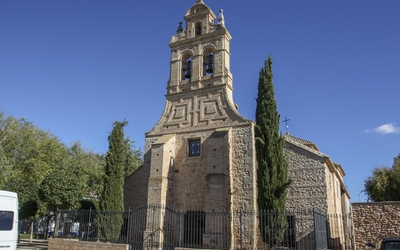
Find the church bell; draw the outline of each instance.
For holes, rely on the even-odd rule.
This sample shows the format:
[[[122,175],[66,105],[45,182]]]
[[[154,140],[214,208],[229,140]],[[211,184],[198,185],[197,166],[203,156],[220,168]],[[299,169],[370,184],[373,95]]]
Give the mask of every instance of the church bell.
[[[208,54],[210,55],[206,56],[206,59],[204,65],[205,65],[205,69],[206,73],[210,73],[209,74],[213,73],[213,54]]]
[[[186,62],[186,66],[183,69],[184,73],[184,77],[187,79],[190,79],[191,77],[191,60],[189,60]]]

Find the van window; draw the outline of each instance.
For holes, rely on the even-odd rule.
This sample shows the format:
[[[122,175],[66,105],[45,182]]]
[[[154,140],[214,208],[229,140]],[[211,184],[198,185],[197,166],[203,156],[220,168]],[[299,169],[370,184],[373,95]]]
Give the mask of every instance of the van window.
[[[14,212],[10,211],[0,211],[0,231],[11,231],[13,228],[13,224]]]

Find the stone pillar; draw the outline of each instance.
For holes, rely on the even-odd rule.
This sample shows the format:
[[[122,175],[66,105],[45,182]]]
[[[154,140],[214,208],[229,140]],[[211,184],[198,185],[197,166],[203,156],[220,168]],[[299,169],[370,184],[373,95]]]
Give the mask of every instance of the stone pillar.
[[[168,181],[168,176],[174,155],[175,135],[164,135],[151,145],[150,153],[151,157],[150,162],[150,175],[148,183],[148,204],[146,223],[146,229],[144,233],[144,246],[154,249],[162,249],[162,246],[164,237],[163,233],[165,204],[167,204]]]
[[[205,232],[203,236],[203,244],[208,245],[208,247],[216,247],[227,246],[230,236],[230,231],[228,219],[225,213],[230,208],[229,189],[229,168],[230,164],[229,129],[219,129],[212,133],[206,142],[207,156],[206,194],[205,212],[214,212],[206,216],[205,227]]]

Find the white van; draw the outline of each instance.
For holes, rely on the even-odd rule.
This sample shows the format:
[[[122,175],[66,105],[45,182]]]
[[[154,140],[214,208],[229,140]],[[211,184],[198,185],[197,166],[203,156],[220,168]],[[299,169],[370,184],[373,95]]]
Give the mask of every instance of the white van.
[[[0,190],[0,248],[1,250],[5,249],[9,250],[9,249],[13,250],[17,249],[18,233],[18,198],[17,193],[6,191]]]

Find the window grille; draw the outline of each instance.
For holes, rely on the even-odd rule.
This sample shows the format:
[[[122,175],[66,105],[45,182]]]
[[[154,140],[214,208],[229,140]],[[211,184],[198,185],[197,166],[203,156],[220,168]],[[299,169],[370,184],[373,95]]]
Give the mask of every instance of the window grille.
[[[200,149],[201,147],[200,140],[189,140],[189,157],[193,157],[200,156]]]

